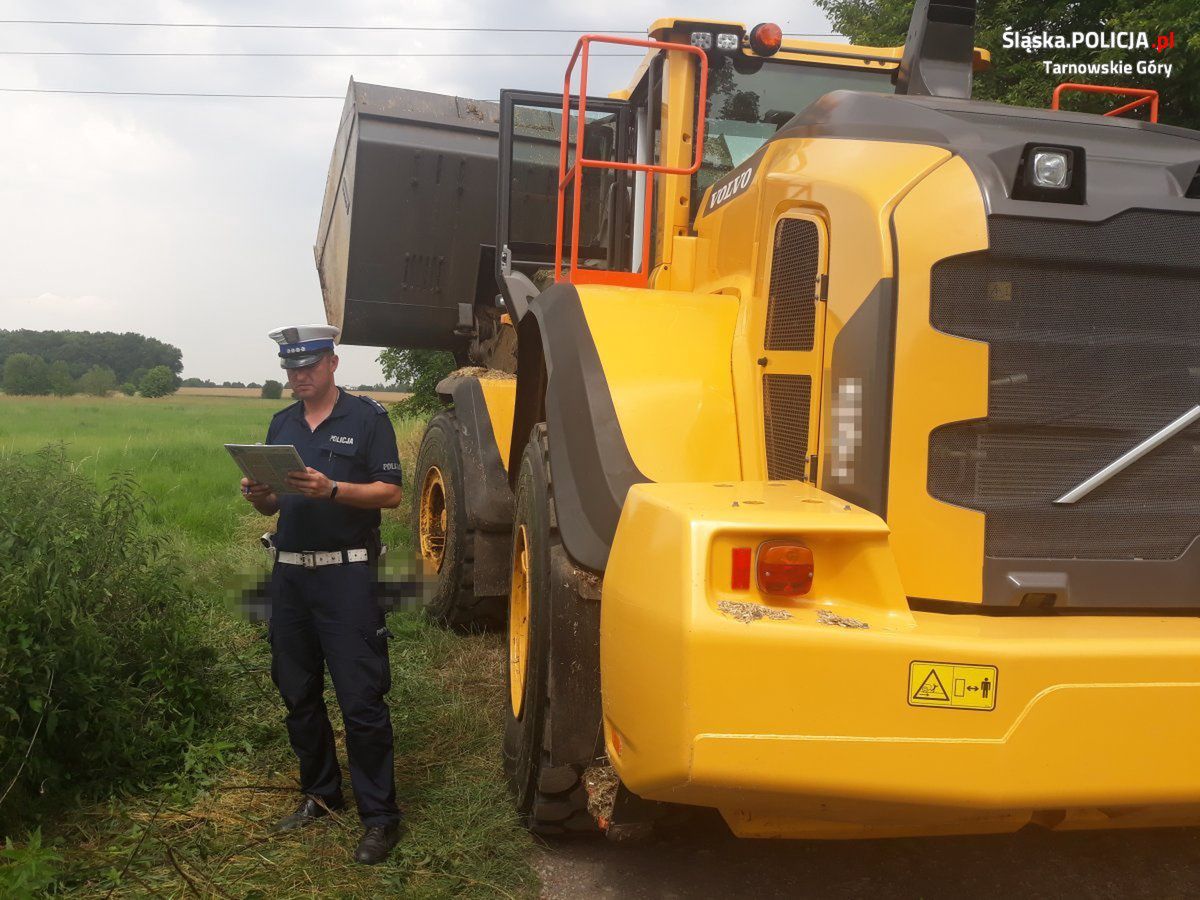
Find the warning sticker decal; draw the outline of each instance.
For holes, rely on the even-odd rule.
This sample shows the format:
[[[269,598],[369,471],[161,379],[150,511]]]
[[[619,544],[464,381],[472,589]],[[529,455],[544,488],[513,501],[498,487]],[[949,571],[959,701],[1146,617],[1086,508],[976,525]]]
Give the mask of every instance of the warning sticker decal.
[[[917,706],[982,710],[994,710],[996,701],[998,670],[995,666],[913,661],[910,665],[908,691],[908,701],[910,705]]]

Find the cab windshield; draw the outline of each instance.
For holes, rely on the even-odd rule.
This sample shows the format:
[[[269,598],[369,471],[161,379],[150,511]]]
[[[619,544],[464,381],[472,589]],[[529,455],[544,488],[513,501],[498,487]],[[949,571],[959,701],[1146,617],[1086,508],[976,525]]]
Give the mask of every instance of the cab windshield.
[[[707,95],[703,162],[699,171],[692,176],[691,209],[698,209],[699,198],[709,186],[747,159],[793,116],[827,93],[842,89],[886,93],[894,93],[890,70],[860,70],[791,63],[779,60],[763,61],[741,57],[721,57],[709,68]]]

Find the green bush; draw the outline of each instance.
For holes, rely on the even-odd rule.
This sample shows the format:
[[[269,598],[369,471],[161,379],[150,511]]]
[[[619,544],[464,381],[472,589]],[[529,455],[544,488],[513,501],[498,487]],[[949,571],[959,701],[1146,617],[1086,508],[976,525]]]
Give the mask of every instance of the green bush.
[[[165,366],[156,366],[148,371],[139,383],[139,390],[142,396],[149,398],[158,398],[175,393],[178,386],[172,372]]]
[[[10,355],[5,361],[3,372],[3,386],[5,393],[12,395],[44,395],[49,393],[51,387],[49,367],[41,357],[23,353]]]
[[[134,396],[137,392],[137,387],[128,381],[120,386],[120,392],[126,396]]]
[[[453,354],[447,351],[399,349],[389,348],[380,353],[377,359],[381,366],[386,380],[402,385],[411,392],[411,396],[392,405],[394,415],[405,418],[428,418],[446,406],[436,393],[436,385],[457,368]]]
[[[48,379],[50,391],[57,396],[69,396],[75,394],[77,389],[75,380],[71,375],[69,367],[65,361],[59,360],[49,365]]]
[[[201,624],[199,604],[186,587],[180,565],[146,526],[141,492],[130,475],[115,475],[106,490],[98,490],[90,479],[69,464],[61,448],[49,448],[36,454],[0,456],[0,635],[0,836],[84,794],[102,793],[127,784],[146,784],[179,763],[192,739],[200,739],[222,708],[222,696],[210,670],[216,657]]]
[[[277,380],[269,379],[262,385],[261,398],[275,400],[281,399],[283,387],[281,383]]]
[[[116,376],[112,369],[98,365],[94,365],[80,377],[78,384],[79,391],[93,396],[104,397],[116,389]]]

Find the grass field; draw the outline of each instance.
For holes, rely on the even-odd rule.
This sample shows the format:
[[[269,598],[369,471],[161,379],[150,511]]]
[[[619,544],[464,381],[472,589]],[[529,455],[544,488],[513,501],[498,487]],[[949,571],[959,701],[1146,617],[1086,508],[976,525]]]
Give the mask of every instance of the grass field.
[[[152,400],[115,395],[109,398],[0,397],[4,414],[0,421],[0,450],[33,450],[52,443],[64,443],[68,455],[101,483],[117,470],[131,471],[151,500],[151,521],[194,542],[225,545],[244,535],[243,519],[248,508],[237,487],[241,474],[224,449],[223,443],[250,443],[264,440],[271,415],[291,402],[247,398],[185,396]],[[403,462],[411,469],[421,429],[420,422],[395,422]]]
[[[83,897],[134,896],[292,897],[311,896],[526,896],[536,883],[527,859],[531,842],[512,814],[499,767],[499,733],[503,691],[500,641],[494,636],[458,637],[428,626],[417,613],[391,613],[393,685],[390,700],[397,739],[397,789],[407,817],[408,835],[389,863],[373,868],[352,865],[349,856],[361,830],[354,814],[337,816],[288,837],[273,837],[266,827],[295,805],[295,763],[285,740],[282,706],[269,679],[269,652],[262,627],[246,624],[227,610],[229,572],[262,568],[264,558],[253,539],[267,523],[244,503],[237,488],[239,474],[221,444],[262,440],[271,414],[286,403],[248,398],[16,398],[0,396],[0,454],[63,443],[70,458],[100,484],[116,471],[132,471],[151,502],[150,523],[172,537],[168,544],[187,561],[188,576],[211,607],[209,622],[222,659],[218,677],[226,678],[239,714],[216,735],[201,735],[174,777],[131,796],[115,797],[44,827],[45,840],[59,859],[57,893]],[[397,422],[396,431],[406,478],[412,473],[421,423]],[[407,540],[406,504],[385,515],[385,540],[394,546]],[[341,743],[340,717],[330,691],[330,714]]]
[[[246,506],[237,488],[240,473],[221,444],[262,441],[272,413],[287,404],[283,401],[221,398],[167,398],[156,400],[115,396],[105,399],[88,398],[0,397],[4,414],[0,421],[0,450],[33,450],[51,443],[64,443],[69,456],[101,483],[117,470],[132,471],[151,500],[151,521],[194,542],[226,544],[233,541]]]

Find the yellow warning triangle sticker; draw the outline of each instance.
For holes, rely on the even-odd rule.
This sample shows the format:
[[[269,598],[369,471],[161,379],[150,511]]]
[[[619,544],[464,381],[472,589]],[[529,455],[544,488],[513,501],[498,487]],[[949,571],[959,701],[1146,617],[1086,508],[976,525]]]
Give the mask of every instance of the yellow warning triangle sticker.
[[[912,699],[942,701],[949,702],[950,699],[935,669],[930,669],[928,674],[912,697]]]

